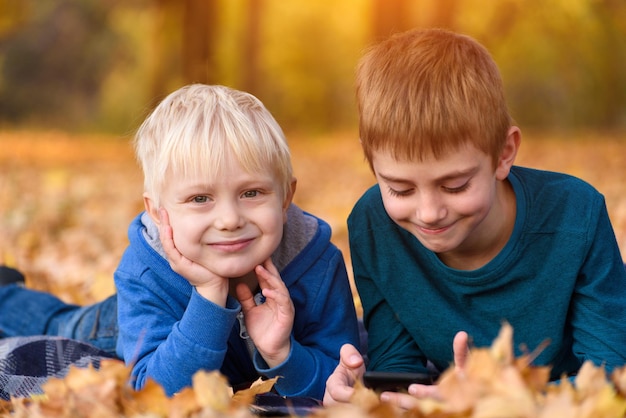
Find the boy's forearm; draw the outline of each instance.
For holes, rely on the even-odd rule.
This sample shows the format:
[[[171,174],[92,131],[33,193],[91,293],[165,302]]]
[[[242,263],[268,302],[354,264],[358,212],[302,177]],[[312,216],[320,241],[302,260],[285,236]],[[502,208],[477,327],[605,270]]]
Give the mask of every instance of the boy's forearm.
[[[187,307],[180,321],[168,316],[166,312],[135,314],[135,321],[120,319],[120,346],[126,359],[134,359],[133,374],[137,379],[134,386],[138,389],[144,386],[146,378],[154,379],[170,395],[191,384],[191,377],[199,370],[219,370],[223,362],[227,349],[227,341],[239,311],[239,305],[230,298],[226,309],[207,301],[194,291]],[[157,323],[158,327],[146,326],[151,323]],[[152,321],[148,317],[155,317]]]

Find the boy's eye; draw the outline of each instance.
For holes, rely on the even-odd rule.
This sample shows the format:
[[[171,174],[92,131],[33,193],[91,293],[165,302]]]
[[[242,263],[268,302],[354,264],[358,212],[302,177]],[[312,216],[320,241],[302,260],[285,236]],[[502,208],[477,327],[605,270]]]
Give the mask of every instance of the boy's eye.
[[[391,196],[396,197],[402,197],[410,195],[412,191],[412,189],[402,190],[396,190],[390,187],[388,187],[388,192]]]
[[[257,190],[250,190],[245,192],[244,192],[242,196],[246,198],[251,198],[256,197],[259,193],[259,191]]]
[[[194,196],[192,199],[193,202],[196,203],[205,203],[208,201],[208,197],[203,195],[198,195],[200,196]]]
[[[443,187],[444,190],[449,193],[459,193],[464,191],[467,190],[470,184],[470,182],[467,182],[463,184],[463,185],[455,187]]]

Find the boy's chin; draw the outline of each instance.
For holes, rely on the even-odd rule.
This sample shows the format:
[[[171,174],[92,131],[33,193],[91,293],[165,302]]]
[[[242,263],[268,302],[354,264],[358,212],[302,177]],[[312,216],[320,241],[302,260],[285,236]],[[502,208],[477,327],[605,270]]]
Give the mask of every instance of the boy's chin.
[[[434,242],[427,240],[422,239],[418,239],[423,246],[427,249],[434,253],[439,254],[448,252],[454,250],[454,246],[449,242]]]
[[[256,277],[254,270],[257,264],[249,264],[251,265],[232,267],[234,268],[228,268],[220,269],[217,271],[213,272],[217,274],[221,277],[224,277],[230,279],[238,279],[250,276]]]

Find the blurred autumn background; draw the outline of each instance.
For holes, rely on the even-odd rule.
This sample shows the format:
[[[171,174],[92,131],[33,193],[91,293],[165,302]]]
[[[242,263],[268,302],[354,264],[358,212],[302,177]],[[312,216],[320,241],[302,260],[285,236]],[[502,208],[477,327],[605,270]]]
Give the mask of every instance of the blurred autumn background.
[[[223,84],[251,92],[261,99],[283,127],[292,146],[295,171],[299,180],[296,204],[326,219],[333,226],[333,238],[349,261],[345,220],[353,203],[374,180],[360,154],[352,80],[355,64],[367,46],[392,33],[414,27],[445,27],[474,36],[491,51],[503,74],[510,108],[524,135],[519,164],[570,173],[582,177],[604,193],[622,252],[626,255],[626,156],[626,2],[619,0],[283,0],[0,0],[0,261],[25,271],[29,286],[53,292],[71,303],[95,302],[114,292],[112,274],[124,249],[128,224],[141,208],[142,179],[128,143],[134,131],[154,105],[168,93],[190,82]]]

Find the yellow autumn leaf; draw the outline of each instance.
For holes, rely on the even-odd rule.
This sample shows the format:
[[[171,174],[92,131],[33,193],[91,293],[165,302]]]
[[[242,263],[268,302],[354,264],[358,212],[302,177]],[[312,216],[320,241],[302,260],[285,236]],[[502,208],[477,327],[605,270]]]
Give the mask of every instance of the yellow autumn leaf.
[[[230,388],[226,379],[222,374],[217,371],[197,371],[192,378],[193,390],[195,394],[198,405],[202,408],[209,408],[218,411],[224,412],[228,410],[230,405],[232,394],[232,388]]]
[[[374,408],[380,404],[379,395],[374,391],[370,389],[365,387],[361,381],[357,380],[354,387],[354,391],[350,399],[350,402],[360,406],[366,411],[368,411]]]
[[[123,413],[126,416],[147,415],[160,416],[167,416],[170,402],[162,386],[149,378],[141,390],[135,391],[128,387],[128,390],[122,392],[121,400],[120,400]]]
[[[617,368],[612,372],[611,376],[611,380],[615,386],[619,394],[626,397],[626,366],[620,367],[622,368]]]
[[[598,381],[598,387],[596,392],[589,396],[583,398],[580,407],[579,418],[605,418],[624,417],[626,412],[626,399],[617,395],[615,391],[610,385],[606,384],[600,386]]]
[[[278,381],[279,377],[275,377],[270,379],[264,380],[260,378],[256,381],[247,389],[240,390],[234,393],[232,400],[234,402],[243,405],[249,405],[255,401],[255,395],[270,392],[277,381]]]
[[[586,397],[594,394],[603,389],[608,384],[604,368],[597,367],[590,361],[586,361],[579,370],[575,380],[575,387],[580,397]]]
[[[502,325],[498,335],[492,344],[490,352],[495,360],[503,364],[510,364],[514,361],[513,342],[513,328],[508,322],[504,322]]]

